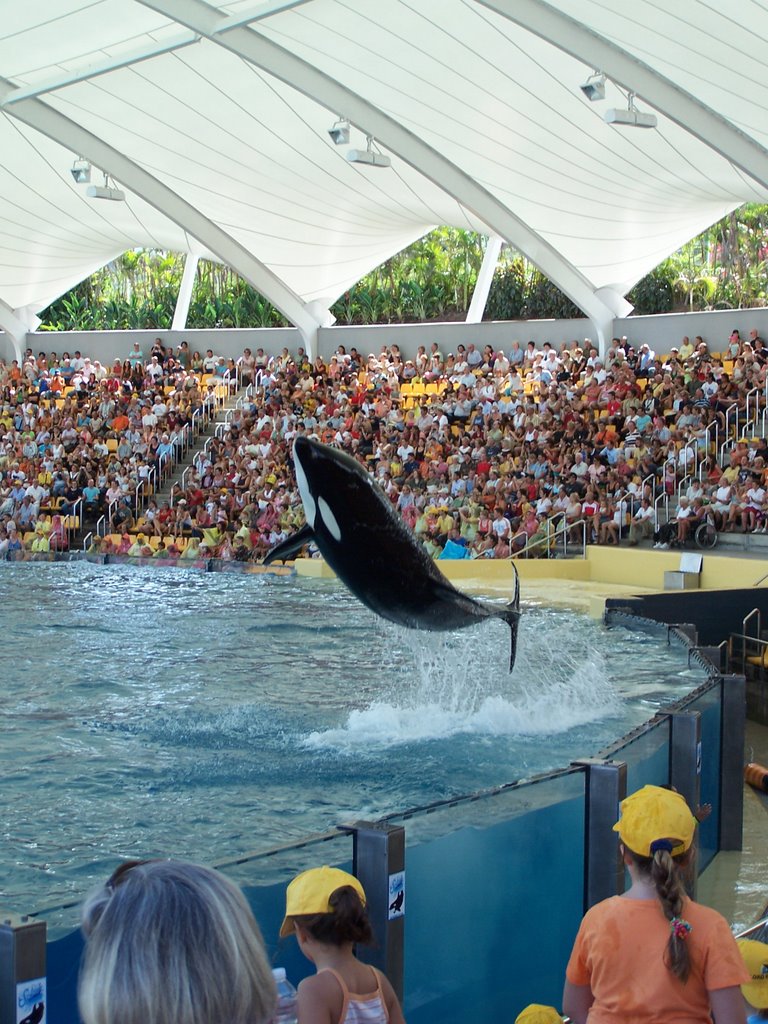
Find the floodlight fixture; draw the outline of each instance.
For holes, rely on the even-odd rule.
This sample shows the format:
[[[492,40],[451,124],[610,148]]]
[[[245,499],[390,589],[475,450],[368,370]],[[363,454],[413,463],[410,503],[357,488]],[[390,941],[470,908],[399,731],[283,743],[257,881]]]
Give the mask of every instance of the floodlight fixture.
[[[627,110],[612,108],[605,111],[604,116],[605,123],[621,126],[644,128],[657,128],[657,118],[655,114],[639,111],[635,108],[634,93],[629,93]]]
[[[104,184],[100,186],[96,185],[90,185],[86,190],[86,195],[90,198],[100,199],[119,202],[124,202],[126,197],[125,192],[117,188],[113,180],[105,172],[104,177]]]
[[[85,184],[90,182],[91,178],[91,164],[87,159],[79,157],[74,162],[70,172],[76,184]]]
[[[604,74],[596,71],[589,78],[580,88],[583,93],[590,102],[596,102],[604,99],[606,92],[606,78]]]
[[[391,166],[391,159],[374,148],[375,142],[373,136],[367,136],[367,150],[350,149],[347,153],[347,159],[349,162],[362,164],[375,167],[388,168]]]
[[[348,144],[350,139],[350,122],[345,118],[339,117],[333,125],[328,131],[328,133],[335,145],[339,146]]]

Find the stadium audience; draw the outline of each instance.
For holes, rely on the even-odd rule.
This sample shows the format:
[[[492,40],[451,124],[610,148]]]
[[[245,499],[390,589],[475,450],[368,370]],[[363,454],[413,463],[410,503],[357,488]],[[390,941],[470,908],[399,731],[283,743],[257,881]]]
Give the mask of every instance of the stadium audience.
[[[152,475],[162,460],[174,458],[174,439],[201,406],[211,381],[227,363],[208,349],[204,358],[180,346],[174,356],[158,338],[146,360],[137,343],[126,362],[109,370],[89,358],[27,353],[21,372],[13,365],[0,367],[0,470],[0,545],[9,539],[9,526],[33,544],[37,520],[70,513],[82,497],[84,514],[94,517],[111,508],[111,533],[128,535],[134,555],[141,534],[150,553],[256,561],[304,522],[290,457],[293,441],[302,434],[343,449],[368,467],[398,511],[434,557],[506,558],[518,552],[546,557],[565,533],[571,543],[636,544],[652,537],[654,501],[682,497],[698,518],[711,507],[720,529],[766,532],[768,519],[765,479],[766,442],[746,429],[764,411],[767,351],[754,331],[745,342],[734,332],[719,354],[712,354],[702,338],[686,339],[666,357],[615,337],[603,358],[589,342],[523,347],[513,341],[508,352],[468,344],[444,355],[435,344],[404,361],[397,344],[365,357],[340,345],[328,361],[284,350],[274,359],[248,349],[231,368],[248,386],[222,434],[208,440],[166,502],[151,499]],[[676,535],[683,544],[692,533],[684,515]],[[137,487],[149,503],[136,509]],[[721,466],[721,445],[734,442]]]

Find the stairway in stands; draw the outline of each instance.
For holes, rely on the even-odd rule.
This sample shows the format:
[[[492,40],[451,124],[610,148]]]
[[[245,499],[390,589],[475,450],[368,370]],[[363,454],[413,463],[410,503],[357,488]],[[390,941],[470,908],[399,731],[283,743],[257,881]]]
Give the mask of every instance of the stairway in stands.
[[[246,395],[246,389],[241,388],[236,392],[228,395],[223,404],[219,406],[214,417],[208,422],[187,450],[183,458],[176,464],[172,473],[164,482],[163,486],[154,496],[160,507],[165,500],[173,503],[174,489],[180,489],[183,474],[193,463],[199,452],[204,449],[209,440],[216,435],[216,430],[223,424],[227,422],[228,414],[242,403]]]

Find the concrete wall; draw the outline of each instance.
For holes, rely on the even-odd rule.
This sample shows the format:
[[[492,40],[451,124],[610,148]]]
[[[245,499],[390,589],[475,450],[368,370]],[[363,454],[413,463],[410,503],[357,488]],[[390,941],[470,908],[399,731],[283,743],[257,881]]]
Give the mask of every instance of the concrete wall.
[[[136,339],[147,357],[155,338],[160,337],[165,345],[175,348],[185,339],[188,343],[191,351],[199,350],[203,355],[209,347],[217,354],[235,358],[241,355],[246,346],[255,351],[260,346],[270,353],[278,354],[284,346],[295,352],[301,344],[300,333],[296,328],[250,329],[171,331],[156,330],[126,331],[32,332],[27,335],[27,345],[34,353],[55,351],[60,357],[65,350],[71,354],[78,349],[85,355],[109,365],[117,358],[126,359]]]
[[[588,548],[586,559],[521,559],[515,561],[522,580],[575,580],[616,586],[623,595],[630,587],[641,591],[664,591],[664,572],[679,570],[681,552],[592,546]],[[753,588],[768,567],[763,559],[705,554],[702,561],[701,589],[711,591],[726,588]],[[439,562],[440,570],[459,587],[469,584],[484,584],[494,590],[507,585],[511,591],[514,587],[514,574],[509,560],[448,560]],[[296,563],[297,574],[316,577],[333,578],[333,571],[320,559],[299,559]],[[768,583],[764,591],[752,590],[756,594],[765,594],[768,601]],[[669,592],[670,600],[675,600],[678,592]]]
[[[763,338],[768,337],[768,308],[668,314],[656,316],[634,316],[614,320],[614,335],[619,337],[626,336],[631,343],[646,342],[658,352],[667,353],[674,346],[679,347],[682,337],[687,335],[692,339],[699,334],[713,352],[718,352],[725,348],[732,330],[737,328],[745,340],[752,328],[757,329]]]
[[[398,344],[405,358],[413,358],[420,344],[428,348],[435,341],[443,353],[456,352],[457,345],[471,343],[480,348],[487,344],[509,350],[513,341],[518,340],[524,348],[531,339],[540,348],[546,340],[557,346],[563,341],[577,340],[582,344],[587,337],[593,342],[597,334],[588,319],[568,320],[505,321],[470,324],[462,322],[354,327],[336,326],[320,330],[320,352],[326,358],[342,343],[348,351],[355,346],[361,354],[378,353],[384,345]]]
[[[455,352],[459,343],[472,343],[481,348],[486,344],[507,349],[515,339],[524,346],[532,339],[540,349],[545,340],[557,346],[562,342],[596,340],[594,327],[588,319],[484,322],[480,324],[442,323],[350,327],[337,325],[319,330],[319,353],[327,360],[341,343],[348,350],[354,346],[361,354],[378,353],[384,345],[398,344],[405,358],[413,358],[419,345],[428,347],[435,341],[444,353]],[[284,346],[294,353],[303,342],[296,328],[163,331],[158,330],[85,332],[35,332],[27,335],[27,345],[35,351],[80,351],[104,363],[126,357],[136,338],[147,352],[158,335],[166,344],[176,348],[182,340],[187,340],[192,351],[212,348],[216,353],[237,358],[246,346],[254,350],[260,347],[270,354],[278,354]],[[666,353],[686,335],[692,338],[700,334],[714,352],[724,349],[732,329],[738,328],[745,338],[752,327],[768,338],[768,313],[767,309],[756,309],[630,317],[615,320],[613,333],[637,345],[647,341],[658,353]],[[0,334],[0,358],[13,359],[12,348],[4,335]]]

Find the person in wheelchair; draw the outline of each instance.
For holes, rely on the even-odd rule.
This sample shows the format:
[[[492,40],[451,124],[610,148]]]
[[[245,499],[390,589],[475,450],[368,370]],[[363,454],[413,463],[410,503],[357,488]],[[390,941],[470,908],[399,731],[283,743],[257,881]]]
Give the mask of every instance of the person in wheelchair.
[[[713,513],[701,498],[697,497],[691,503],[687,498],[682,497],[676,520],[677,530],[676,546],[684,547],[688,540],[695,540],[696,546],[700,548],[707,548],[714,547],[717,542],[717,529]]]

